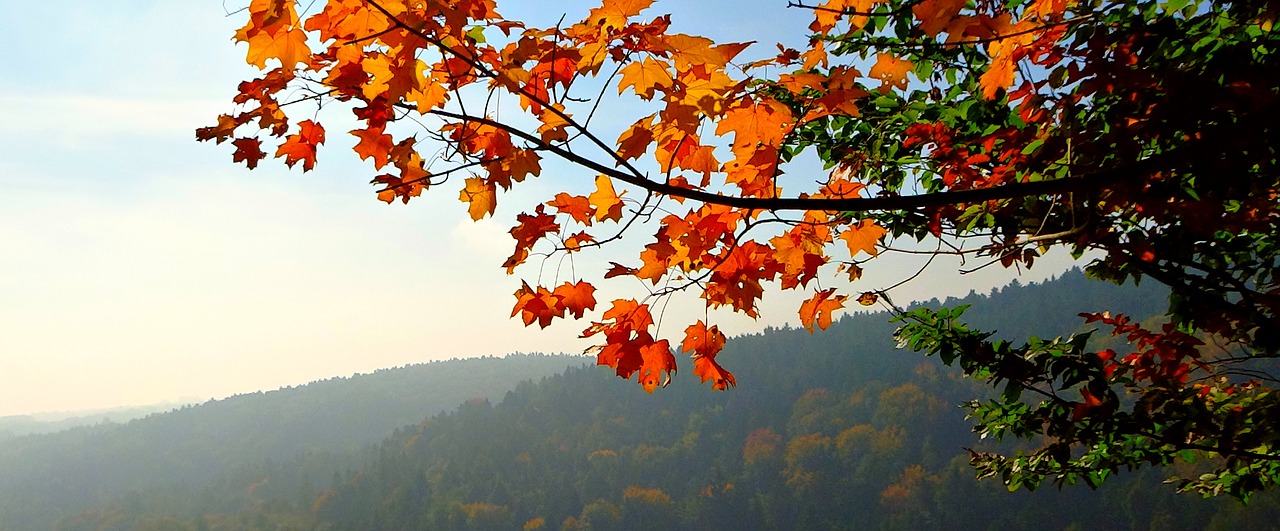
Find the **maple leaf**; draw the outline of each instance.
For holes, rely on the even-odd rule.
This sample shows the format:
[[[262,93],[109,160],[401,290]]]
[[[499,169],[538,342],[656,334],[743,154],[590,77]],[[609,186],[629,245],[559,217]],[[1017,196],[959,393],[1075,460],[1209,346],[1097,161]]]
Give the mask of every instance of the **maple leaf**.
[[[553,293],[557,300],[557,304],[565,308],[577,319],[582,318],[586,310],[594,310],[597,301],[594,296],[595,288],[591,283],[580,281],[572,284],[567,282],[556,288]]]
[[[1090,414],[1090,410],[1102,406],[1103,402],[1097,397],[1090,393],[1087,387],[1081,387],[1080,392],[1084,402],[1077,403],[1073,408],[1071,419],[1074,423],[1082,420]]]
[[[874,220],[868,218],[861,220],[860,224],[850,226],[838,236],[848,244],[851,256],[855,256],[860,252],[865,252],[873,256],[879,255],[876,246],[880,240],[888,231],[877,224]]]
[[[732,109],[717,123],[716,134],[720,136],[732,131],[735,136],[733,147],[736,154],[745,150],[751,155],[761,146],[778,147],[794,126],[794,118],[789,107],[772,98],[766,98]]]
[[[249,48],[247,55],[247,62],[262,69],[266,69],[266,60],[273,59],[280,61],[282,68],[292,70],[300,63],[308,64],[311,52],[307,45],[305,32],[299,27],[290,26],[280,28],[275,31],[262,31],[248,38]]]
[[[636,269],[624,266],[615,262],[610,262],[612,267],[605,273],[604,278],[606,279],[621,276],[629,276],[634,275],[638,272]]]
[[[621,95],[627,87],[632,87],[636,94],[647,100],[653,98],[656,89],[669,90],[674,82],[669,70],[670,66],[665,62],[646,57],[643,61],[632,62],[620,71],[622,77],[618,85],[618,91]]]
[[[235,128],[239,125],[234,117],[226,114],[218,115],[217,121],[217,125],[209,127],[200,128],[196,130],[196,136],[198,140],[202,141],[214,139],[216,144],[220,144],[234,135]]]
[[[233,162],[239,162],[243,161],[249,169],[254,169],[259,161],[266,157],[266,153],[261,150],[261,141],[256,138],[243,137],[235,140],[231,143],[237,148],[233,155]]]
[[[624,159],[635,159],[643,155],[654,140],[654,135],[650,124],[653,119],[652,115],[633,125],[618,138],[618,155]]]
[[[540,240],[550,234],[560,230],[560,226],[556,223],[552,215],[545,213],[544,206],[539,203],[532,214],[526,213],[520,213],[516,215],[517,223],[509,232],[516,241],[516,249],[504,264],[504,265],[510,275],[516,266],[523,262],[528,255],[529,250]]]
[[[664,339],[642,346],[639,351],[642,362],[638,370],[638,380],[646,392],[652,393],[659,385],[665,387],[670,381],[670,375],[677,370],[676,363],[668,341]]]
[[[298,123],[299,132],[288,136],[285,142],[279,146],[275,155],[277,157],[286,156],[285,164],[290,167],[299,161],[303,162],[303,171],[309,171],[315,166],[317,145],[325,143],[325,131],[321,125],[310,120],[305,120]]]
[[[799,310],[800,324],[811,333],[815,332],[815,323],[819,329],[827,329],[832,323],[831,312],[844,307],[844,302],[848,297],[844,295],[834,295],[835,289],[831,288],[817,292],[813,297],[803,302]]]
[[[947,31],[957,16],[966,4],[968,0],[923,0],[911,7],[913,15],[921,22],[918,26],[929,38],[933,38],[943,31]]]
[[[576,221],[585,225],[591,225],[594,212],[588,197],[572,195],[565,192],[559,192],[553,200],[546,203],[549,206],[557,208],[558,213],[569,215]]]
[[[541,328],[546,328],[557,314],[563,316],[563,309],[557,311],[557,301],[551,292],[539,285],[535,290],[526,283],[522,281],[522,286],[514,294],[518,301],[513,309],[511,316],[520,314],[525,325],[529,326],[536,321]]]
[[[863,272],[863,268],[856,264],[850,263],[848,264],[841,264],[837,272],[843,271],[848,275],[850,283],[859,280],[862,276]]]
[[[496,206],[496,186],[482,177],[470,177],[465,180],[465,187],[460,193],[459,197],[460,201],[469,203],[468,211],[473,220],[479,220],[486,216],[494,213]]]
[[[449,99],[450,94],[445,84],[436,82],[433,78],[432,82],[424,83],[418,88],[409,92],[404,98],[406,102],[413,104],[420,114],[425,114],[434,109],[442,107]]]
[[[660,37],[661,45],[669,52],[675,61],[675,66],[678,71],[689,71],[693,66],[701,65],[716,69],[722,69],[737,55],[752,43],[733,43],[716,45],[712,40],[703,37],[680,34],[673,34]]]
[[[670,253],[660,254],[656,247],[665,247],[670,249],[670,244],[658,243],[660,244],[649,244],[645,250],[641,252],[640,257],[642,263],[642,267],[632,273],[638,278],[649,280],[653,285],[657,285],[666,273],[668,268],[668,264],[665,255]]]
[[[874,5],[885,0],[829,0],[814,11],[816,20],[808,27],[814,32],[825,33],[833,29],[846,11],[858,13],[868,13]],[[855,15],[850,17],[849,23],[852,28],[861,28],[869,18],[864,15]]]
[[[868,74],[872,78],[878,79],[882,82],[881,89],[883,90],[891,86],[904,91],[907,87],[907,75],[915,65],[911,61],[899,58],[890,53],[878,53],[877,61]]]
[[[601,7],[592,9],[585,22],[593,26],[598,27],[601,34],[606,34],[611,31],[623,27],[629,18],[637,15],[652,4],[654,0],[605,0]]]
[[[1008,37],[994,39],[987,45],[987,52],[991,59],[989,67],[978,79],[984,98],[994,99],[1001,90],[1006,89],[1013,84],[1017,61],[1028,52],[1024,47],[1037,39],[1035,32],[1026,31],[1035,26],[1033,22],[1027,21],[1013,23],[1010,15],[1005,14],[989,22],[993,35],[1008,35]]]
[[[575,252],[581,249],[584,246],[596,242],[596,239],[591,235],[585,232],[578,232],[564,239],[564,249],[570,252]]]
[[[588,196],[589,203],[595,207],[595,217],[597,221],[609,220],[617,222],[621,220],[623,203],[619,196],[614,189],[610,178],[604,175],[596,177],[596,191]]]
[[[364,129],[353,130],[349,133],[360,139],[354,149],[362,159],[373,159],[374,167],[380,169],[389,162],[389,153],[393,145],[393,140],[391,136],[384,133],[384,127],[371,127]]]
[[[553,107],[560,112],[553,112],[551,108],[545,108],[538,118],[544,123],[537,130],[543,141],[548,143],[567,140],[568,134],[564,127],[569,125],[568,115],[564,113],[564,105],[556,103]]]
[[[681,345],[681,349],[687,352],[691,352],[695,357],[709,357],[713,358],[723,349],[726,339],[724,334],[715,326],[708,327],[700,319],[697,323],[686,328],[685,337]]]
[[[709,381],[713,382],[712,389],[717,390],[727,390],[727,387],[736,386],[736,379],[733,374],[726,370],[716,362],[714,357],[699,357],[694,360],[694,374],[700,378],[702,383]]]
[[[618,299],[612,302],[612,307],[602,316],[606,320],[612,320],[619,326],[628,330],[645,330],[652,326],[654,322],[648,304],[642,304],[632,299]]]

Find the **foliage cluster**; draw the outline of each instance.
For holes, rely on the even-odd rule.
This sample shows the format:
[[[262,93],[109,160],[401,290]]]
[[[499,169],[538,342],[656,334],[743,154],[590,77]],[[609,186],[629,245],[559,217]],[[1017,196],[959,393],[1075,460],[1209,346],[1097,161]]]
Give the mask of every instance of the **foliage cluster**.
[[[500,198],[541,174],[544,160],[557,158],[583,170],[590,192],[571,185],[516,214],[508,274],[541,257],[537,279],[520,283],[512,315],[544,328],[557,319],[591,319],[582,335],[597,339],[597,361],[651,391],[668,383],[678,349],[692,354],[694,374],[718,390],[735,385],[737,378],[716,360],[725,340],[709,310],[722,309],[756,317],[767,285],[812,293],[798,313],[806,328],[824,328],[855,293],[860,304],[889,303],[888,288],[823,288],[821,278],[860,279],[865,263],[888,251],[986,257],[1006,267],[1029,267],[1047,248],[1065,247],[1103,281],[1154,280],[1172,289],[1166,321],[1146,328],[1105,312],[1088,314],[1132,342],[1116,351],[1091,352],[1083,341],[995,343],[946,314],[905,313],[903,340],[1006,388],[1001,400],[977,409],[992,434],[1053,437],[1057,444],[1026,455],[975,455],[974,465],[1012,485],[1101,480],[1121,467],[1169,463],[1200,450],[1222,457],[1220,469],[1179,483],[1180,489],[1245,498],[1280,481],[1280,401],[1270,387],[1280,346],[1277,226],[1280,217],[1275,124],[1280,122],[1280,43],[1275,2],[1183,0],[829,0],[819,5],[791,4],[814,14],[805,49],[754,47],[672,32],[669,16],[642,16],[653,0],[606,0],[577,21],[541,29],[501,17],[493,0],[331,0],[309,13],[290,0],[251,0],[238,40],[248,44],[247,61],[267,72],[239,86],[235,110],[196,137],[234,145],[233,159],[253,168],[272,151],[258,135],[264,132],[285,164],[312,170],[327,132],[309,108],[301,121],[285,111],[301,102],[351,108],[359,122],[354,151],[380,172],[372,178],[381,199],[407,201],[450,180],[473,220],[492,215]],[[631,231],[657,226],[632,265],[614,263],[582,273],[564,264]],[[709,312],[674,339],[657,334],[656,304],[686,289],[699,293]],[[596,277],[640,283],[647,295],[597,304]],[[786,179],[782,170],[803,154],[816,156],[830,171],[816,179]],[[599,123],[605,114],[630,125],[617,131]],[[1039,404],[1019,401],[1025,391],[1045,397]],[[636,104],[617,104],[613,89]]]

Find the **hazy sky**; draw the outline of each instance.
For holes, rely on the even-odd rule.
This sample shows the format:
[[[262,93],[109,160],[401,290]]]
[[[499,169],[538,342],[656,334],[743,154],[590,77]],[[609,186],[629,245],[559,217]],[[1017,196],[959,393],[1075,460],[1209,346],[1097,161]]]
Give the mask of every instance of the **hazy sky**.
[[[355,139],[331,127],[316,172],[290,171],[270,158],[252,172],[231,163],[229,146],[197,143],[192,132],[230,109],[235,84],[256,74],[230,37],[245,15],[225,16],[225,9],[240,7],[235,0],[68,2],[9,0],[0,23],[8,44],[0,59],[0,383],[0,415],[160,402],[186,397],[206,399],[434,359],[504,354],[512,351],[579,352],[589,344],[576,338],[583,323],[565,323],[541,331],[507,318],[520,278],[532,278],[536,270],[509,277],[498,267],[513,245],[506,234],[516,210],[500,208],[496,219],[472,224],[454,189],[437,190],[408,205],[378,203],[368,182],[374,172],[349,151]],[[809,15],[785,8],[785,0],[762,0],[734,9],[757,17],[727,17],[719,2],[659,2],[650,13],[674,11],[677,29],[722,39],[772,41],[802,37]],[[961,294],[1007,281],[1006,273],[959,279],[952,267],[897,293],[900,299]],[[771,296],[759,322],[720,314],[715,321],[736,334],[795,322],[799,296]],[[506,16],[578,19],[584,12],[581,2],[507,1],[498,4]],[[670,330],[682,329],[681,310],[701,314],[699,300],[687,297],[673,305]],[[557,179],[547,171],[535,187],[549,198]],[[626,294],[609,285],[598,295],[607,300]],[[1061,270],[1038,267],[1032,280]],[[870,269],[867,288],[884,276]]]

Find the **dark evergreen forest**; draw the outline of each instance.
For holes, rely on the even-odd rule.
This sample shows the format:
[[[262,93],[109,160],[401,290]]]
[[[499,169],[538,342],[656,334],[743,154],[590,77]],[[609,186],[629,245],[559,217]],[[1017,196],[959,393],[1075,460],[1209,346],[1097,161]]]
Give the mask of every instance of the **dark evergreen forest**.
[[[524,357],[487,361],[493,373],[530,378],[498,396],[477,392],[454,400],[455,408],[425,407],[390,433],[364,424],[380,407],[408,414],[414,408],[392,396],[433,374],[434,363],[412,374],[396,368],[379,374],[402,383],[381,391],[360,378],[322,382],[306,400],[267,393],[230,399],[224,415],[243,419],[233,424],[195,413],[208,405],[156,416],[106,430],[79,429],[54,435],[20,438],[27,446],[0,445],[2,528],[119,529],[1186,529],[1274,529],[1280,521],[1280,496],[1258,495],[1247,508],[1234,501],[1178,494],[1161,482],[1170,474],[1197,474],[1195,466],[1122,472],[1095,491],[1083,485],[1010,493],[997,481],[975,481],[966,448],[1037,444],[1041,441],[990,441],[973,434],[959,404],[982,397],[989,389],[920,354],[896,349],[886,314],[848,315],[823,333],[780,328],[733,339],[720,358],[738,374],[738,388],[714,393],[689,376],[687,366],[671,386],[651,395],[597,367],[576,367],[544,377],[578,358]],[[1103,308],[1146,316],[1165,306],[1165,294],[1152,286],[1116,288],[1070,272],[1056,280],[926,305],[974,304],[965,317],[975,326],[997,329],[1000,336],[1021,337],[1054,326],[1063,335],[1084,331],[1076,313]],[[18,502],[60,507],[53,520],[16,520]],[[500,387],[455,371],[450,378],[476,389]],[[375,437],[362,441],[343,435],[362,431]],[[135,475],[115,480],[115,474],[126,469]],[[12,470],[29,471],[19,481]]]

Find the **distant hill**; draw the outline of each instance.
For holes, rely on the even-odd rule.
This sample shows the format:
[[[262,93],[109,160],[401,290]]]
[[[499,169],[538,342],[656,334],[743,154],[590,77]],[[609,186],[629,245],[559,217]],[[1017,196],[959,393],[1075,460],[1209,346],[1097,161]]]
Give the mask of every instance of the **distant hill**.
[[[269,460],[281,461],[305,454],[350,452],[385,438],[396,428],[451,409],[469,398],[498,399],[523,380],[540,378],[589,361],[580,356],[534,354],[441,361],[313,382],[307,385],[229,397],[121,423],[81,426],[55,433],[29,435],[0,442],[0,529],[46,529],[56,520],[89,505],[104,503],[124,492],[177,484],[195,487],[243,464],[257,465]]]
[[[4,416],[0,418],[0,441],[11,439],[24,435],[56,432],[79,426],[109,423],[121,423],[153,414],[165,412],[198,402],[197,400],[186,400],[178,402],[170,402],[138,406],[127,406],[76,411]]]

